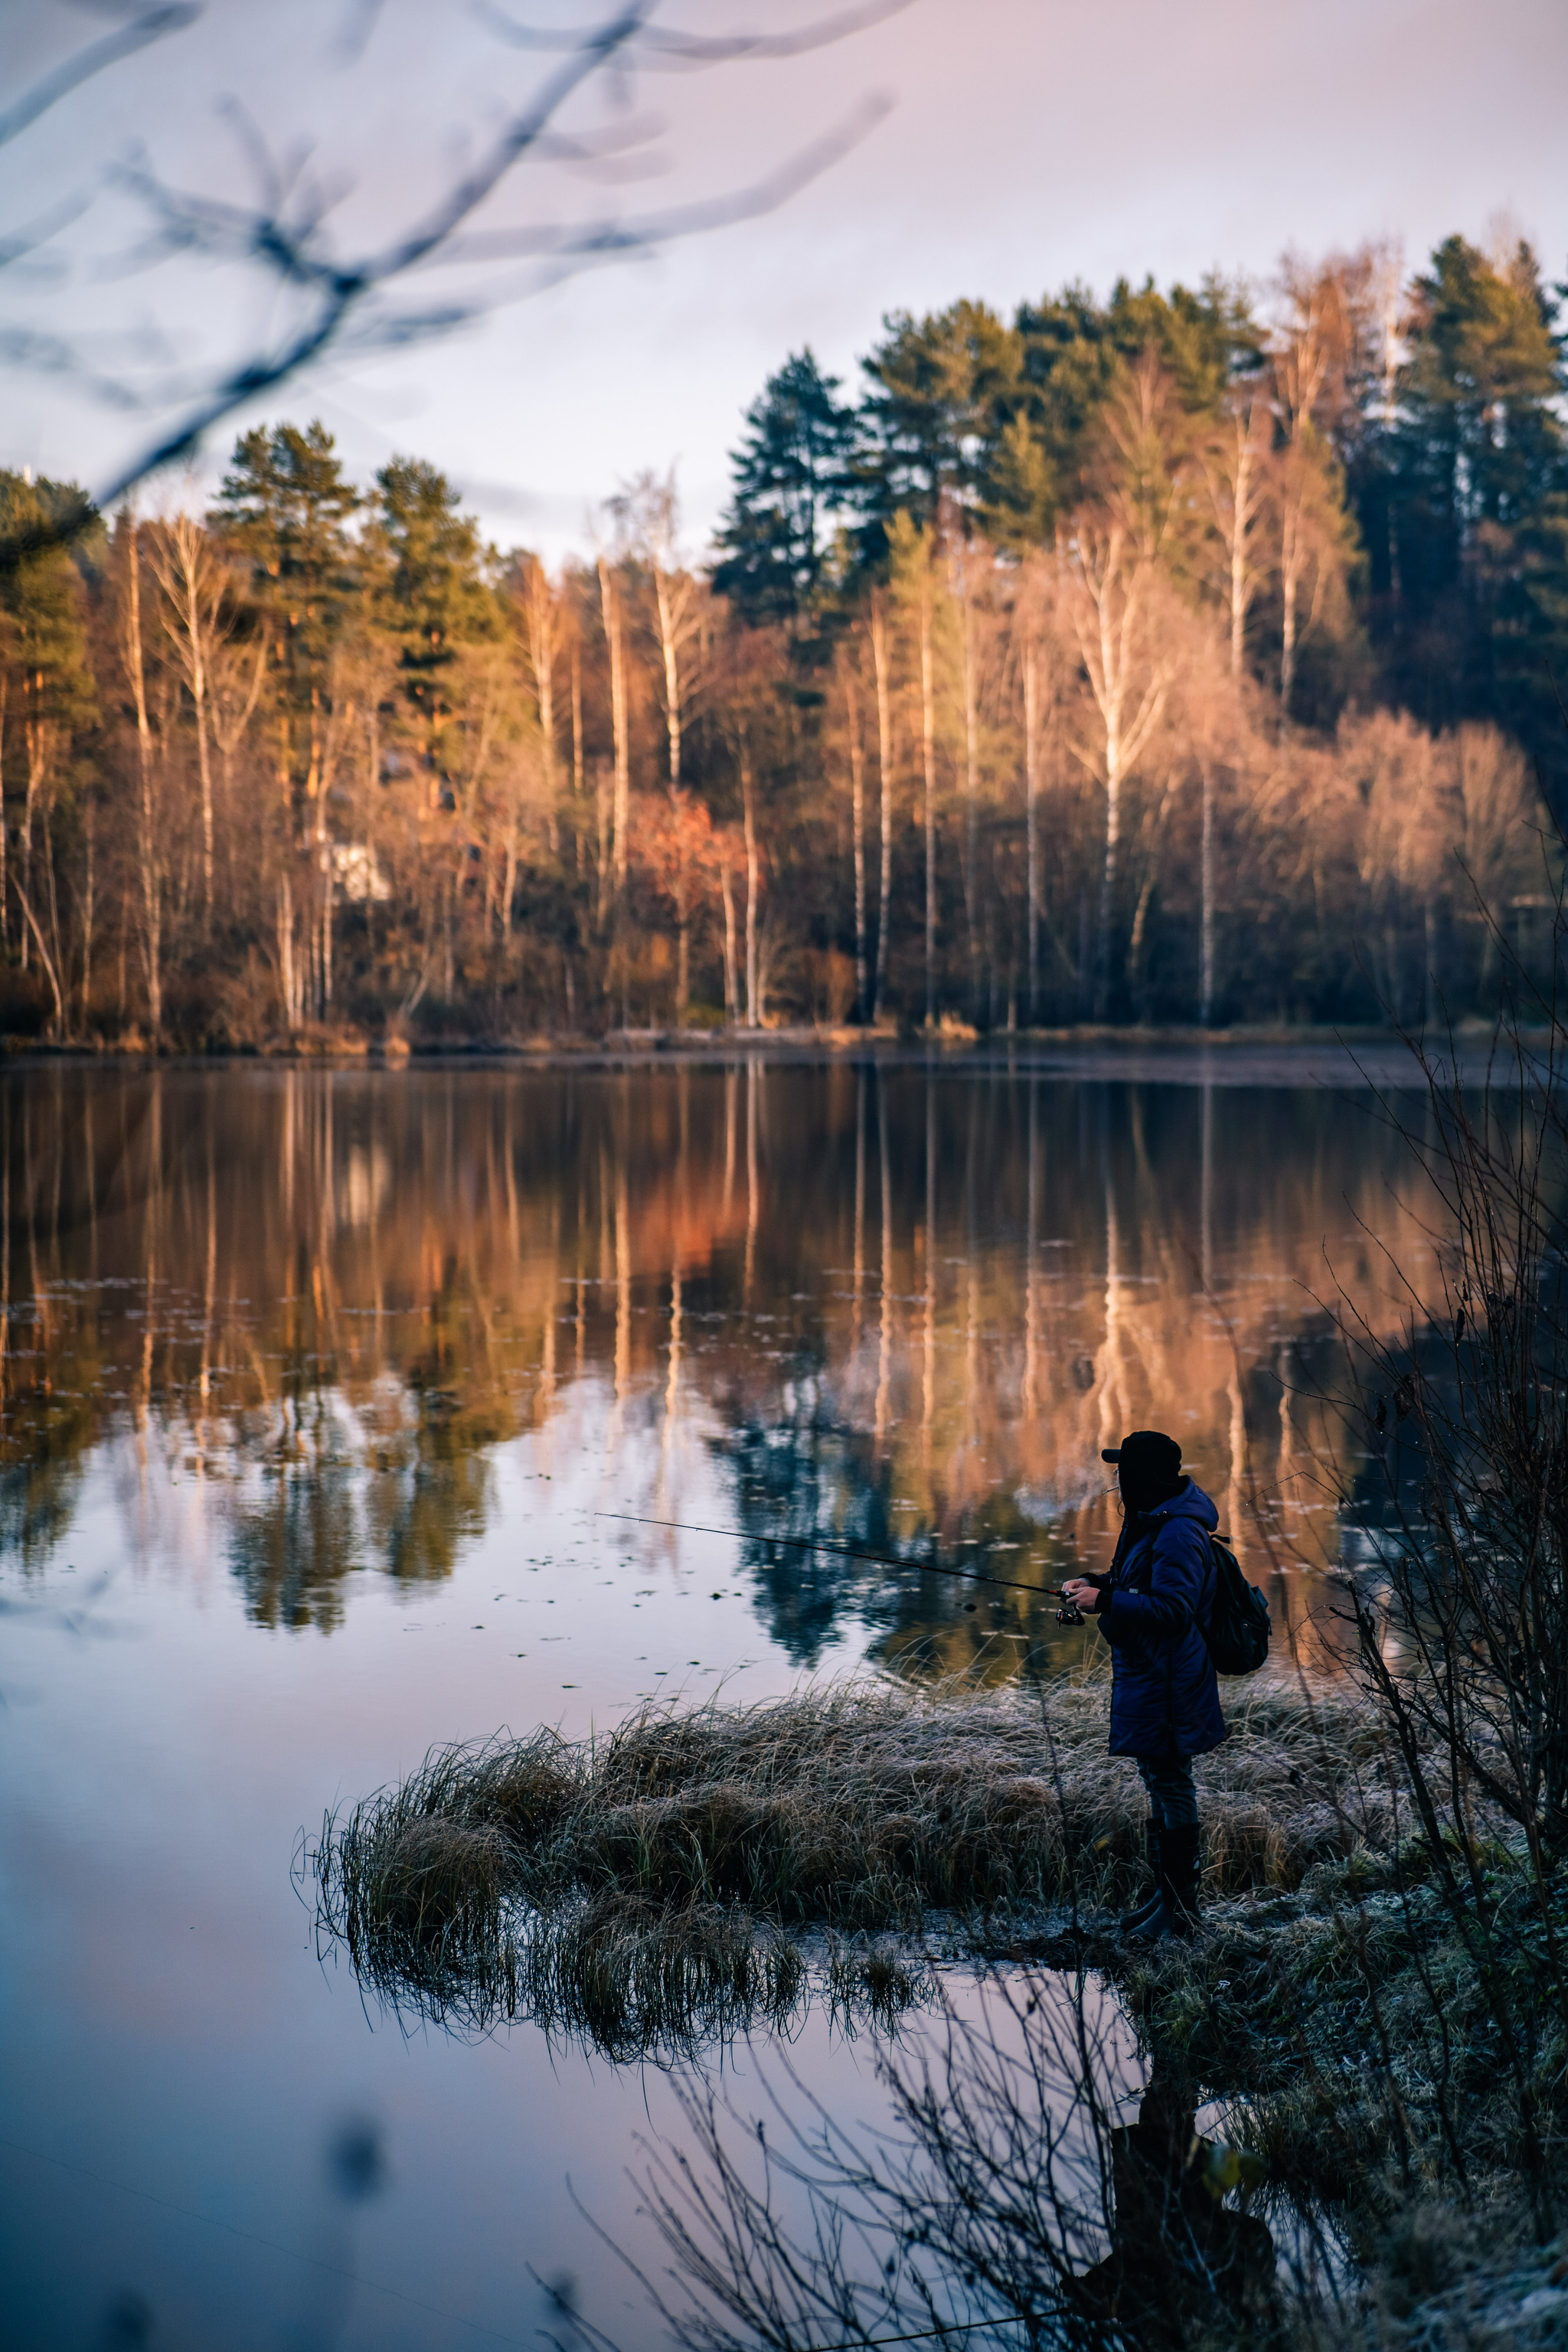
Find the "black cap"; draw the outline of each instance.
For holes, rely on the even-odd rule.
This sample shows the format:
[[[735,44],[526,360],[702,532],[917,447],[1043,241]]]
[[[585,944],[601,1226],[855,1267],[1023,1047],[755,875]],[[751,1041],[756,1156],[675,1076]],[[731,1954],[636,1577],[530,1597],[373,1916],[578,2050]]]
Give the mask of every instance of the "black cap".
[[[1145,1477],[1177,1479],[1181,1470],[1181,1449],[1177,1442],[1163,1433],[1149,1430],[1130,1433],[1118,1448],[1102,1449],[1101,1459],[1107,1463],[1121,1464],[1125,1462]]]

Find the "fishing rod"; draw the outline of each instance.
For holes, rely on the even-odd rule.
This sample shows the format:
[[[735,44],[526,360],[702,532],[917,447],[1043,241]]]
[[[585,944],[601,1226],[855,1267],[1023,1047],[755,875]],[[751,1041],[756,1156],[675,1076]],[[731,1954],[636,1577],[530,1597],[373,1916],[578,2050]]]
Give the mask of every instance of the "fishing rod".
[[[1038,1597],[1065,1598],[1062,1589],[998,1578],[968,1567],[950,1567],[928,1560],[900,1559],[821,1539],[791,1538],[777,1535],[752,1536],[745,1531],[696,1523],[686,1523],[639,1515],[599,1511],[595,1516],[627,1523],[656,1526],[679,1531],[709,1533],[740,1541],[757,1541],[813,1552],[825,1552],[905,1571],[909,1570],[1029,1593]],[[1064,1623],[1082,1622],[1081,1614],[1071,1602],[1058,1615]]]

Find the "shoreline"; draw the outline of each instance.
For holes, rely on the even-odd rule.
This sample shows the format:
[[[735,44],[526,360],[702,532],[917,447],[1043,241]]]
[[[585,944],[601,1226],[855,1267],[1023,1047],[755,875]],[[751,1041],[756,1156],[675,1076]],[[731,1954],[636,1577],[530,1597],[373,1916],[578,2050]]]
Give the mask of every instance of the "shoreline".
[[[59,1044],[0,1034],[0,1055],[6,1066],[299,1066],[387,1072],[454,1067],[604,1071],[766,1064],[781,1066],[847,1066],[1035,1076],[1100,1082],[1237,1086],[1343,1085],[1422,1088],[1426,1083],[1410,1045],[1390,1029],[1251,1024],[1228,1029],[1081,1027],[974,1034],[950,1030],[931,1035],[797,1025],[764,1029],[612,1030],[602,1034],[540,1033],[522,1037],[432,1040],[416,1045],[348,1030],[306,1030],[253,1048],[151,1047],[140,1039]],[[1493,1028],[1463,1024],[1453,1037],[1463,1076],[1484,1081],[1499,1044]],[[1509,1083],[1507,1043],[1501,1072],[1493,1083]],[[1448,1061],[1447,1036],[1438,1041],[1438,1058]]]

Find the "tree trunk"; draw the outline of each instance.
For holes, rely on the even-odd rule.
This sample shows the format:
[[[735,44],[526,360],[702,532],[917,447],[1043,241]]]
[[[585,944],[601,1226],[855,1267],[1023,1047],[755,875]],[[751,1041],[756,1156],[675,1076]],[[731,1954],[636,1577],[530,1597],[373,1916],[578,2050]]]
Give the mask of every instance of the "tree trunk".
[[[50,954],[48,943],[36,916],[29,898],[24,888],[19,892],[25,922],[36,940],[55,1006],[53,1024],[55,1035],[62,1040],[66,1033],[66,1003],[58,968]]]
[[[1281,734],[1288,731],[1290,720],[1296,663],[1298,596],[1301,569],[1300,518],[1293,491],[1288,498],[1282,521],[1281,555],[1282,629],[1279,690]]]
[[[556,760],[553,675],[560,616],[542,563],[535,562],[528,570],[526,611],[531,660],[535,681],[547,814],[547,840],[552,856],[558,851],[558,814],[556,801]],[[510,899],[505,934],[510,935]]]
[[[923,582],[920,613],[920,637],[924,803],[925,900],[925,1026],[928,1032],[935,1027],[935,952],[937,908],[936,861],[934,708],[934,675],[931,584],[928,575]]]
[[[89,796],[83,805],[84,882],[82,898],[82,922],[83,953],[81,986],[81,1027],[85,1036],[89,1017],[95,900],[95,804]]]
[[[980,958],[977,917],[978,877],[977,853],[979,781],[978,727],[978,664],[976,656],[973,604],[965,573],[963,584],[963,680],[965,723],[965,777],[966,808],[964,869],[965,908],[971,971],[971,1017],[978,1019],[980,992]]]
[[[203,855],[203,932],[210,936],[213,909],[215,848],[214,806],[206,705],[206,667],[205,656],[205,633],[198,601],[198,579],[193,560],[186,566],[186,625],[189,635],[191,688],[195,710],[202,811]]]
[[[1240,685],[1244,666],[1246,617],[1250,593],[1247,562],[1247,536],[1251,520],[1253,496],[1254,446],[1249,410],[1245,425],[1238,414],[1237,423],[1237,446],[1230,571],[1230,664],[1233,681]]]
[[[883,1015],[888,977],[892,853],[892,756],[889,661],[885,608],[879,596],[872,595],[870,634],[878,710],[880,850],[879,907],[873,1013],[873,1024],[879,1024]]]
[[[7,850],[6,827],[4,797],[4,764],[5,725],[7,711],[9,675],[0,668],[0,948],[4,947],[8,923],[7,872],[6,866]]]
[[[730,866],[726,858],[720,866],[721,892],[724,923],[724,980],[727,1024],[731,1027],[738,1025],[738,985],[736,923]]]
[[[162,898],[157,859],[157,830],[151,731],[147,709],[140,597],[139,541],[134,519],[127,519],[127,597],[122,654],[135,705],[140,779],[139,859],[141,870],[143,960],[149,1027],[155,1045],[162,1024],[161,917]]]
[[[25,719],[24,737],[27,767],[21,852],[22,877],[21,885],[25,908],[30,905],[33,887],[33,852],[35,813],[47,773],[48,738],[45,721],[30,716]],[[29,929],[25,927],[21,936],[20,969],[26,973],[29,964]],[[42,677],[38,672],[33,682],[33,691],[41,695]],[[36,921],[30,927],[36,934]]]
[[[864,804],[864,754],[860,733],[858,707],[852,667],[847,661],[845,674],[850,766],[855,932],[856,1022],[864,1024],[867,1009],[867,936],[865,880]]]
[[[1206,759],[1202,765],[1201,911],[1199,1025],[1209,1027],[1213,1017],[1215,960],[1214,916],[1215,870],[1214,835],[1215,801],[1212,768]]]
[[[1169,688],[1171,669],[1148,658],[1148,678],[1132,711],[1135,669],[1145,657],[1147,562],[1128,546],[1123,529],[1114,525],[1101,536],[1086,529],[1078,539],[1073,620],[1079,650],[1103,731],[1103,776],[1106,814],[1096,962],[1095,1018],[1104,1020],[1109,1007],[1111,943],[1123,784],[1160,719]]]
[[[513,909],[518,866],[518,835],[516,823],[509,824],[506,839],[502,889],[503,900],[500,927],[503,941],[510,941],[512,933]]]
[[[1038,1018],[1038,941],[1040,915],[1039,803],[1039,740],[1038,649],[1032,636],[1026,640],[1023,666],[1024,696],[1026,838],[1026,1001],[1029,1024],[1035,1026]]]
[[[609,656],[615,780],[612,821],[612,882],[617,903],[624,890],[629,850],[629,763],[626,693],[620,605],[611,568],[604,556],[597,561],[602,608]]]
[[[596,913],[601,928],[605,921],[609,907],[610,865],[610,826],[612,794],[607,783],[604,762],[601,759],[595,761],[595,810],[597,842],[597,856],[595,876]]]
[[[754,820],[754,801],[752,771],[748,752],[742,751],[741,772],[747,882],[745,942],[747,1026],[753,1029],[759,1026],[757,914],[759,868]]]
[[[285,1028],[290,1031],[299,1025],[295,957],[294,916],[290,878],[285,870],[279,882],[276,926],[279,952],[279,984]]]
[[[1106,793],[1106,817],[1100,900],[1094,1019],[1103,1022],[1108,1014],[1111,951],[1110,935],[1119,850],[1121,777],[1120,760],[1116,755],[1112,739],[1108,732]]]

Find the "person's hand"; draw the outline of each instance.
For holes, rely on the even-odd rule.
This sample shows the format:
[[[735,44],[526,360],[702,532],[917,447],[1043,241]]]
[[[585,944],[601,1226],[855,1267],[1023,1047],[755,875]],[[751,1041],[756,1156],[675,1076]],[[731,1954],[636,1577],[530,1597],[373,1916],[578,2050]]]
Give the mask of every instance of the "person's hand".
[[[1100,1588],[1087,1580],[1076,1579],[1066,1583],[1062,1590],[1065,1598],[1085,1613],[1097,1613],[1100,1608],[1101,1595]]]

